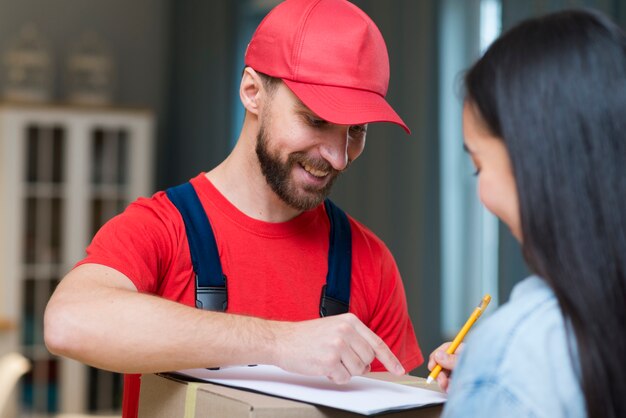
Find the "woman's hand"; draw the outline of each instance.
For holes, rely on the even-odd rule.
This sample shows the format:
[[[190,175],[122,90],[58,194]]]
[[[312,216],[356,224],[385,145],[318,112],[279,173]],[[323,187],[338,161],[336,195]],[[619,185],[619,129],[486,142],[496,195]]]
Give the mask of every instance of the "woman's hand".
[[[448,354],[446,351],[452,342],[446,342],[433,351],[430,355],[427,367],[431,371],[437,364],[441,365],[442,369],[436,379],[441,389],[447,392],[449,386],[451,373],[455,367],[459,353],[463,350],[464,344],[462,343],[457,349],[454,354]]]

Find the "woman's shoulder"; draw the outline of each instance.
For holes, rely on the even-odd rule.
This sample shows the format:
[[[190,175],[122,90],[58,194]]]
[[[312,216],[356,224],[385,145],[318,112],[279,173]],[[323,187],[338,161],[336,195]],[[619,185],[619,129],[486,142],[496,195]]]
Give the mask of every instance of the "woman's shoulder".
[[[468,339],[465,350],[461,356],[452,380],[451,399],[454,399],[455,392],[478,395],[493,402],[494,388],[505,398],[507,404],[515,403],[529,411],[539,407],[537,415],[543,416],[551,412],[555,416],[570,416],[570,408],[580,406],[583,412],[582,395],[576,374],[577,360],[570,355],[569,335],[555,295],[550,288],[542,279],[533,276],[519,283],[514,289],[510,300],[489,317],[483,320]]]
[[[535,276],[531,276],[516,285],[513,290],[509,301],[503,305],[476,327],[476,332],[469,339],[481,341],[487,339],[497,343],[497,349],[502,352],[502,356],[516,350],[516,344],[536,341],[546,334],[552,334],[556,331],[560,333],[565,331],[563,318],[555,295],[545,281]]]

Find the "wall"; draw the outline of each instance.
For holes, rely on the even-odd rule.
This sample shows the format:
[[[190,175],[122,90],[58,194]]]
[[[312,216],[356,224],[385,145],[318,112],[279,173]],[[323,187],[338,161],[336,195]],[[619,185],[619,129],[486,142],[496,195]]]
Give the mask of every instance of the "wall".
[[[167,102],[168,116],[166,130],[167,139],[164,143],[163,154],[159,161],[158,186],[162,188],[186,181],[191,177],[216,165],[228,154],[232,140],[231,123],[231,107],[234,99],[231,86],[237,75],[233,69],[236,30],[235,15],[238,2],[223,0],[210,1],[200,0],[180,0],[172,2],[172,12],[170,18],[171,36]]]
[[[93,31],[106,41],[113,53],[116,64],[116,85],[114,95],[116,105],[148,108],[155,112],[159,123],[163,121],[163,108],[168,68],[167,64],[169,47],[169,0],[135,0],[131,1],[117,0],[0,0],[0,54],[2,59],[10,40],[14,38],[25,24],[34,23],[45,38],[54,56],[56,75],[54,85],[54,101],[63,101],[65,90],[64,69],[67,49],[77,37],[88,31]],[[162,157],[161,144],[157,153]],[[2,61],[1,72],[5,71]],[[159,138],[161,129],[157,128]]]
[[[391,8],[387,2],[369,0],[356,2],[375,21],[386,41],[390,59],[390,83],[387,99],[411,129],[411,135],[407,136],[402,129],[390,124],[370,124],[364,155],[350,167],[344,178],[338,181],[332,196],[350,214],[370,228],[385,241],[394,255],[404,282],[409,309],[424,356],[441,343],[440,328],[439,201],[438,86],[439,78],[437,49],[439,9],[436,1],[395,0]],[[422,366],[416,373],[426,375],[426,369]]]

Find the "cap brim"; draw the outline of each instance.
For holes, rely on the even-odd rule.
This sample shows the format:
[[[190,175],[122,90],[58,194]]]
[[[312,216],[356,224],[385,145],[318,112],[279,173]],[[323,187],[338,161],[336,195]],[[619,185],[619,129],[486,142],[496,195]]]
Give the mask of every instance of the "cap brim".
[[[344,125],[355,125],[376,122],[389,122],[399,125],[410,135],[410,130],[398,115],[386,101],[383,97],[376,93],[368,91],[341,87],[311,84],[296,82],[286,79],[282,79],[289,89],[310,109],[321,118],[332,123]]]

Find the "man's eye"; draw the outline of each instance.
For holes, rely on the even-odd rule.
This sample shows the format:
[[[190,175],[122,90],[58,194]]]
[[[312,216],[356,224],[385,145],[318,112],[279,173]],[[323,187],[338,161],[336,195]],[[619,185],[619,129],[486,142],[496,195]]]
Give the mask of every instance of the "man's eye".
[[[309,124],[314,127],[323,127],[328,124],[327,123],[325,120],[312,117],[308,116],[310,117],[307,117],[308,121]]]
[[[365,133],[367,129],[365,125],[353,125],[349,128],[352,133],[357,135],[361,135]]]

